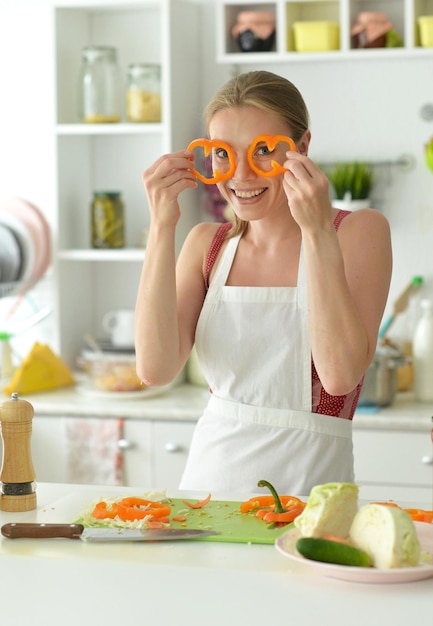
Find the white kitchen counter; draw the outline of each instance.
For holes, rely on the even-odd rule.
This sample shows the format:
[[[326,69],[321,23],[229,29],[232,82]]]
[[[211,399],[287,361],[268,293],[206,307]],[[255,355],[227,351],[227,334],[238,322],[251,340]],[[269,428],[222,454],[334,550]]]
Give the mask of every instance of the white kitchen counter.
[[[91,397],[80,393],[73,387],[21,397],[33,405],[36,416],[67,416],[116,417],[163,420],[196,421],[200,416],[210,394],[206,388],[182,383],[161,395],[146,399],[143,392],[143,399],[114,399],[110,397]],[[429,431],[432,427],[433,405],[416,403],[411,393],[400,393],[397,397],[393,405],[382,409],[375,413],[366,413],[361,409],[355,413],[354,429],[385,429],[396,430]]]
[[[10,540],[0,537],[0,611],[2,624],[10,626],[58,626],[117,626],[151,621],[159,626],[245,626],[301,623],[310,626],[319,624],[377,626],[392,622],[394,626],[406,626],[408,617],[416,612],[418,622],[430,623],[433,597],[433,579],[401,584],[362,584],[319,577],[307,566],[289,561],[271,545],[231,544],[204,542],[176,542],[144,544],[88,544],[75,540]],[[0,525],[12,521],[71,521],[71,502],[80,503],[78,509],[102,495],[108,496],[106,487],[95,487],[40,484],[38,488],[38,511],[17,514],[0,512]],[[111,494],[125,494],[126,488],[109,488]]]

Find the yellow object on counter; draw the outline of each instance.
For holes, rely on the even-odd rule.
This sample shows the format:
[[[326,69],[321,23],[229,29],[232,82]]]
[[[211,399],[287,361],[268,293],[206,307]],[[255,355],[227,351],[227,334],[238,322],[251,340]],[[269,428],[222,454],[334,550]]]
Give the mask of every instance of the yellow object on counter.
[[[70,370],[62,360],[52,352],[48,345],[40,344],[37,341],[30,352],[17,369],[8,385],[3,389],[3,393],[10,395],[15,392],[21,395],[43,391],[73,385],[75,381]]]

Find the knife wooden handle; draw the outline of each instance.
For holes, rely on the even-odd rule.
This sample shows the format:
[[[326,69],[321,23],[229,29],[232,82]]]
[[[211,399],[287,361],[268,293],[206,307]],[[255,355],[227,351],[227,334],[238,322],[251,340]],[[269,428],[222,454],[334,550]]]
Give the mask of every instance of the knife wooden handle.
[[[82,533],[84,529],[83,525],[79,524],[66,524],[22,523],[7,523],[1,527],[1,531],[2,535],[10,539],[25,538],[61,538],[80,539]]]

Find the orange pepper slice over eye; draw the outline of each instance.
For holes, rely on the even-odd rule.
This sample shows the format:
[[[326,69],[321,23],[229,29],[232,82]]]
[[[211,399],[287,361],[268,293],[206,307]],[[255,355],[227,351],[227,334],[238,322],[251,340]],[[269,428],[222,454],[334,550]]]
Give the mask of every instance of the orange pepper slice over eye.
[[[203,147],[205,157],[209,155],[213,147],[218,147],[223,149],[227,152],[229,161],[229,169],[223,173],[216,169],[212,178],[208,178],[200,173],[194,168],[191,169],[192,173],[202,182],[207,185],[214,184],[227,180],[233,176],[236,168],[235,156],[232,148],[230,145],[223,141],[202,138],[191,141],[186,150],[192,151],[196,148]]]
[[[247,156],[249,165],[254,172],[260,176],[267,177],[272,177],[285,172],[286,170],[283,166],[274,160],[271,161],[272,169],[270,170],[262,170],[256,166],[253,159],[254,151],[259,143],[264,142],[268,148],[272,151],[279,142],[286,143],[289,145],[291,151],[297,151],[296,144],[290,137],[283,135],[270,135],[264,134],[256,137],[253,141],[248,150],[248,154]]]

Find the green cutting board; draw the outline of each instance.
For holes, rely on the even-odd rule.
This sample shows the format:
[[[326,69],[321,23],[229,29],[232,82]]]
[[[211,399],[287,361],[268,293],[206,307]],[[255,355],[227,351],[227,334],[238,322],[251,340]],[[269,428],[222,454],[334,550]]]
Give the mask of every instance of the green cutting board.
[[[171,526],[175,528],[196,528],[216,531],[220,534],[200,538],[200,541],[269,544],[273,544],[276,538],[288,530],[292,525],[273,529],[268,528],[267,524],[256,517],[254,513],[240,513],[240,502],[231,502],[212,500],[201,509],[192,509],[186,506],[181,499],[173,499],[167,500],[172,507],[171,517],[178,515],[183,515],[187,518],[185,522],[179,522],[171,521]],[[188,502],[194,503],[198,500],[188,500]]]
[[[200,509],[192,509],[185,505],[182,499],[166,498],[163,502],[169,504],[172,509],[170,517],[170,526],[174,528],[215,530],[219,534],[193,539],[197,541],[226,542],[264,544],[273,544],[276,538],[288,530],[293,524],[278,528],[269,528],[267,524],[255,516],[255,512],[241,513],[240,508],[240,502],[212,500]],[[183,522],[173,521],[171,517],[182,514],[187,519]],[[84,523],[82,518],[74,519],[74,523]],[[189,503],[195,503],[200,500],[188,499]],[[104,527],[102,522],[96,526]]]

